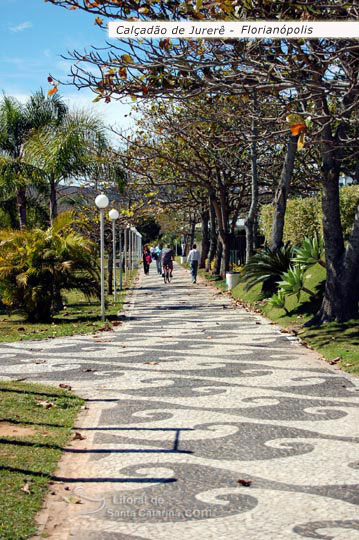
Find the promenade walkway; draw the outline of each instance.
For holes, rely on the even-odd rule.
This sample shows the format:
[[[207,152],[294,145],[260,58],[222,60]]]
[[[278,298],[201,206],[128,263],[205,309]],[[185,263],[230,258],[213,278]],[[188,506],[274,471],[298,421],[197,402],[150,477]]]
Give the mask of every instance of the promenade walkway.
[[[176,265],[173,283],[165,286],[152,267],[149,276],[141,276],[138,288],[129,300],[122,325],[99,335],[0,345],[4,376],[54,384],[65,383],[89,401],[74,430],[82,436],[67,447],[41,519],[54,540],[300,540],[304,538],[346,540],[359,540],[359,380],[333,368],[261,317],[235,307],[229,298],[202,283],[192,285],[187,271]]]

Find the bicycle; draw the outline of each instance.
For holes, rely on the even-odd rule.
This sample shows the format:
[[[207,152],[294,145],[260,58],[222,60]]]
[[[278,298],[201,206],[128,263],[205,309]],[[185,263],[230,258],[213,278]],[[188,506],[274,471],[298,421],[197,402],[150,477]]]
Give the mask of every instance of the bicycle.
[[[169,265],[164,265],[163,268],[163,273],[164,283],[170,283],[171,279],[171,271]]]

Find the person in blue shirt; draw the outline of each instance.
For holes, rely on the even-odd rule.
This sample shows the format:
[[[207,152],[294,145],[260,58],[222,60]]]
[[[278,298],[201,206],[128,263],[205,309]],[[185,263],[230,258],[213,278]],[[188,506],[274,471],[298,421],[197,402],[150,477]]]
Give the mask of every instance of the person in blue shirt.
[[[163,245],[162,243],[159,243],[155,248],[154,252],[153,257],[156,262],[156,266],[158,274],[160,275],[162,274],[161,261],[161,256]]]

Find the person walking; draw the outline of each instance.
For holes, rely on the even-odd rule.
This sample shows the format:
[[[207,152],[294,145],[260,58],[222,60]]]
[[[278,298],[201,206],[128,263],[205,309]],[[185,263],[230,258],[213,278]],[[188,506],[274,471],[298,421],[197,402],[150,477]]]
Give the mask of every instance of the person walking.
[[[147,246],[144,246],[143,253],[143,260],[144,274],[147,275],[149,274],[149,270],[152,259],[151,256],[150,251]]]
[[[197,249],[197,248],[196,244],[193,244],[192,248],[189,253],[186,261],[190,263],[190,267],[192,279],[192,283],[196,283],[197,277],[198,267],[200,260],[200,253]]]
[[[163,277],[166,270],[166,267],[168,267],[170,271],[170,276],[172,279],[173,268],[174,254],[172,249],[171,248],[170,244],[167,244],[165,248],[162,250],[161,255],[162,272],[162,277]]]
[[[156,265],[158,274],[161,275],[162,275],[161,256],[163,245],[164,244],[160,243],[156,246],[154,254],[154,258],[156,261]]]

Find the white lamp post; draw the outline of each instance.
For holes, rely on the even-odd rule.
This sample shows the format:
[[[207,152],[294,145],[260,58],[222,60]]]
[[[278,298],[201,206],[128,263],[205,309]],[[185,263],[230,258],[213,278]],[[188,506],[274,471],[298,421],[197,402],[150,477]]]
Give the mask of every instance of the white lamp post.
[[[120,290],[122,291],[122,280],[123,274],[122,276],[123,268],[123,263],[122,248],[123,250],[122,241],[122,232],[121,227],[120,225],[119,232],[119,243],[120,261]]]
[[[101,317],[104,322],[105,316],[105,305],[104,282],[104,209],[109,205],[109,200],[107,196],[102,193],[96,197],[95,202],[96,206],[100,209],[100,247],[101,269]]]
[[[113,277],[114,297],[114,301],[116,304],[117,298],[117,294],[116,273],[116,237],[115,224],[116,218],[117,220],[119,216],[119,212],[115,209],[111,209],[109,213],[109,218],[111,219],[112,223],[112,229],[113,251]]]

